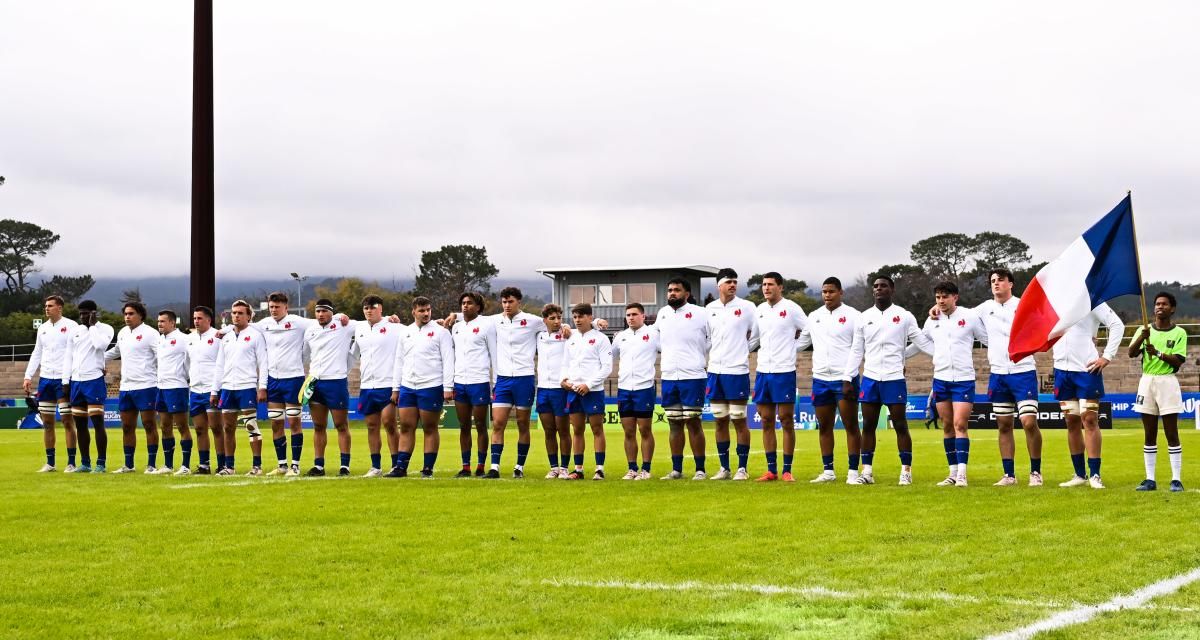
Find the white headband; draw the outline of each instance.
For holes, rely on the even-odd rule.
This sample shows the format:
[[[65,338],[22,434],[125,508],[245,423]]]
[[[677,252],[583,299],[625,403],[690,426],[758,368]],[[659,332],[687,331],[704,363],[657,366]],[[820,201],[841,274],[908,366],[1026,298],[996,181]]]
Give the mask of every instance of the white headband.
[[[717,285],[720,286],[727,282],[736,282],[736,278],[732,278],[724,277],[717,281]]]

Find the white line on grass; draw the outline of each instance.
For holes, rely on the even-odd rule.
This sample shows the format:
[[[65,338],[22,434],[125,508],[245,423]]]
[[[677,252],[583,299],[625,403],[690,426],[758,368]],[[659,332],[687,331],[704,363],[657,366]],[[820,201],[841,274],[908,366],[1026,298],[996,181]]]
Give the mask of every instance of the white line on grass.
[[[1183,587],[1200,580],[1200,566],[1188,572],[1150,584],[1127,595],[1120,595],[1098,605],[1081,605],[1031,624],[1005,633],[989,636],[986,640],[1026,640],[1041,632],[1054,630],[1087,622],[1102,613],[1130,609],[1142,608],[1153,598],[1174,593]]]
[[[167,485],[170,489],[212,488],[229,487],[255,485],[265,485],[296,482],[325,481],[343,481],[353,478],[339,477],[318,477],[270,479],[265,478],[230,481],[197,482]]]

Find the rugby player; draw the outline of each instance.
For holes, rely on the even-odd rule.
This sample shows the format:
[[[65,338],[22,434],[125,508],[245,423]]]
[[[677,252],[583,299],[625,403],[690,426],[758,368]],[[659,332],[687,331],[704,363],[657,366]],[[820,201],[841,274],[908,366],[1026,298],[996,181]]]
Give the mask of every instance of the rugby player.
[[[783,277],[777,272],[768,272],[762,275],[761,291],[765,300],[756,309],[760,343],[757,362],[753,397],[761,423],[767,470],[757,481],[764,482],[781,479],[786,482],[794,482],[792,467],[795,447],[794,414],[797,384],[796,367],[798,338],[808,323],[803,311],[796,303],[783,297]],[[777,419],[783,431],[783,466],[781,475],[778,468],[776,426]]]
[[[64,300],[60,296],[52,295],[45,298],[44,305],[46,320],[38,327],[35,345],[26,368],[22,387],[27,396],[33,393],[32,378],[41,370],[36,392],[38,410],[42,420],[46,462],[37,472],[52,472],[56,470],[56,442],[55,419],[56,413],[61,414],[66,444],[68,461],[64,471],[70,473],[75,472],[77,439],[75,423],[63,379],[69,379],[70,372],[63,369],[70,335],[78,323],[63,316]]]
[[[438,428],[444,402],[453,401],[454,352],[452,335],[443,326],[431,321],[431,301],[422,295],[412,300],[413,322],[400,337],[396,350],[392,401],[396,404],[400,429],[398,466],[387,473],[387,477],[405,477],[415,444],[415,431],[419,423],[423,430],[424,457],[421,472],[422,479],[431,479],[440,443]]]
[[[701,420],[706,382],[705,364],[709,346],[709,333],[706,310],[692,302],[690,282],[682,278],[675,278],[667,282],[667,304],[658,310],[654,326],[660,333],[662,404],[669,427],[669,445],[671,452],[672,470],[661,480],[682,480],[685,433],[694,458],[696,470],[692,480],[703,480],[707,477],[705,467],[705,438]]]
[[[327,442],[327,426],[331,414],[337,434],[341,461],[339,476],[349,475],[350,439],[348,424],[349,391],[348,378],[351,343],[357,329],[357,323],[352,322],[345,326],[333,321],[335,311],[332,301],[326,298],[317,299],[314,308],[317,323],[310,324],[304,333],[305,346],[309,354],[308,402],[314,429],[314,464],[308,475],[324,475],[324,455]],[[377,476],[381,474],[377,455],[372,458],[373,465],[367,477]],[[299,476],[299,467],[294,461],[286,474],[290,476]]]
[[[1071,487],[1088,484],[1094,489],[1105,489],[1100,475],[1101,461],[1101,434],[1099,426],[1099,401],[1104,396],[1103,370],[1116,355],[1125,327],[1120,319],[1107,304],[1101,303],[1080,321],[1068,329],[1053,346],[1055,398],[1059,401],[1067,427],[1067,439],[1074,472],[1073,477],[1058,486]],[[1102,355],[1098,353],[1094,339],[1097,330],[1103,324],[1108,332],[1107,343]],[[1083,469],[1085,452],[1087,456],[1087,470]]]
[[[624,447],[629,468],[622,480],[646,480],[651,478],[651,465],[655,446],[652,428],[653,411],[656,403],[655,392],[655,370],[660,344],[658,331],[652,326],[646,324],[644,306],[636,302],[626,303],[625,314],[627,328],[616,334],[612,343],[612,355],[619,360],[618,375],[618,410],[624,434]],[[639,434],[642,454],[641,469],[637,464]]]
[[[545,436],[546,449],[550,468],[545,479],[565,478],[569,473],[566,468],[572,450],[570,430],[566,400],[566,389],[562,388],[560,376],[566,349],[566,338],[562,330],[562,308],[554,304],[548,304],[543,307],[541,314],[546,330],[537,334],[537,411]]]
[[[164,465],[156,469],[155,475],[170,475],[173,471],[176,440],[173,429],[179,429],[179,443],[181,450],[181,463],[178,475],[188,475],[190,468],[193,441],[187,418],[190,403],[189,388],[189,341],[186,334],[177,328],[178,316],[173,310],[163,310],[158,313],[157,324],[159,333],[156,357],[157,391],[155,405],[162,431],[161,441]]]
[[[62,382],[69,387],[69,396],[81,451],[81,465],[76,471],[87,471],[89,456],[87,431],[89,421],[95,431],[96,457],[93,471],[100,474],[106,471],[107,436],[104,418],[104,405],[107,394],[105,379],[105,353],[114,336],[113,327],[99,321],[98,307],[93,300],[83,300],[78,305],[79,323],[68,331],[68,343],[65,355]]]
[[[358,355],[360,372],[358,410],[363,415],[367,426],[368,444],[372,469],[380,469],[382,442],[380,433],[381,425],[385,431],[391,460],[391,470],[399,466],[399,433],[396,421],[396,408],[391,398],[396,349],[399,337],[407,328],[394,323],[391,316],[385,320],[383,313],[383,299],[376,295],[368,295],[361,301],[365,320],[354,325],[354,352]],[[338,475],[349,475],[350,432],[338,432],[339,446],[343,452]],[[323,466],[319,469],[314,465],[307,475],[318,476],[324,474]],[[324,436],[314,432],[314,442],[324,442]],[[323,446],[318,452],[323,453]]]
[[[201,475],[211,475],[211,450],[215,448],[218,464],[218,470],[224,467],[224,452],[223,431],[220,411],[210,400],[217,356],[222,342],[217,336],[217,330],[213,327],[214,311],[209,307],[201,305],[193,309],[192,318],[193,331],[187,336],[188,344],[189,413],[195,432],[196,445],[198,452],[198,464],[194,473]],[[209,433],[211,427],[213,435],[210,441]],[[183,475],[182,468],[176,475]]]
[[[1160,416],[1167,441],[1172,477],[1168,490],[1181,493],[1184,489],[1181,479],[1182,449],[1178,431],[1178,416],[1183,410],[1182,394],[1176,374],[1187,358],[1187,335],[1185,330],[1173,323],[1172,318],[1176,308],[1176,298],[1168,292],[1159,292],[1153,299],[1154,322],[1138,329],[1128,350],[1129,356],[1142,358],[1143,374],[1141,378],[1134,410],[1141,415],[1144,431],[1144,459],[1146,478],[1135,490],[1152,491],[1157,489],[1155,476],[1156,470],[1158,423]]]
[[[749,377],[749,353],[758,346],[759,332],[753,303],[736,296],[738,274],[732,268],[722,268],[717,275],[718,297],[706,306],[709,334],[711,341],[706,388],[706,398],[709,402],[716,424],[714,436],[721,469],[711,480],[749,480],[747,467],[750,444],[746,407],[750,396]],[[738,465],[736,474],[730,474],[729,451],[731,421],[736,432]]]
[[[262,435],[257,423],[257,405],[267,399],[268,360],[266,339],[262,332],[249,324],[252,314],[249,304],[242,300],[237,300],[231,306],[232,327],[223,331],[211,386],[210,404],[219,408],[222,414],[224,449],[225,454],[224,465],[217,473],[222,476],[235,475],[236,434],[239,427],[247,429],[253,458],[252,467],[247,475],[262,476],[261,459]]]
[[[589,303],[582,303],[572,306],[572,318],[577,330],[568,340],[560,378],[562,387],[567,391],[566,400],[572,432],[574,468],[565,479],[578,480],[583,479],[584,433],[585,420],[591,426],[596,467],[592,480],[603,480],[606,449],[604,427],[606,407],[604,389],[604,382],[611,373],[613,352],[609,338],[593,326],[593,310]]]
[[[158,333],[145,324],[147,310],[141,302],[127,302],[123,307],[123,315],[126,326],[118,332],[116,345],[105,353],[106,360],[122,359],[119,393],[119,409],[121,418],[124,450],[124,465],[113,473],[130,473],[135,471],[133,464],[136,445],[136,431],[139,415],[146,434],[147,444],[147,461],[146,474],[155,474],[159,442],[155,411],[157,375],[156,371],[158,340]]]
[[[473,427],[477,433],[479,451],[483,451],[489,437],[487,426],[488,411],[491,398],[491,383],[497,356],[495,322],[480,315],[483,308],[483,297],[475,292],[464,292],[460,296],[461,319],[450,328],[454,344],[454,405],[459,425],[459,442],[463,465],[457,477],[467,477],[470,473],[469,466]],[[500,456],[503,446],[503,432],[501,430],[499,442],[491,441],[491,466],[485,477],[494,479],[499,478]],[[514,472],[514,477],[522,477],[522,468],[521,464]]]

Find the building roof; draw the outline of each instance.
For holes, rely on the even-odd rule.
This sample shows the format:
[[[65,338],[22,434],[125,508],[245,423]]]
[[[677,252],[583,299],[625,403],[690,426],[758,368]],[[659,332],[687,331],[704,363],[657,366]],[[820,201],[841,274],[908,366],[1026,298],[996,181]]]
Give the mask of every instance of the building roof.
[[[601,272],[655,271],[669,271],[679,273],[694,273],[704,276],[715,277],[720,269],[707,265],[665,265],[631,266],[621,266],[579,267],[557,267],[539,268],[535,270],[544,275],[551,276],[572,273]]]

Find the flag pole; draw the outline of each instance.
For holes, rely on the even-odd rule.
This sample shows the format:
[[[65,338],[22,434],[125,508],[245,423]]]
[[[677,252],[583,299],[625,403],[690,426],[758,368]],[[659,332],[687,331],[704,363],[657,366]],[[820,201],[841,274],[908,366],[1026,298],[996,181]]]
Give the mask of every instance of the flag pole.
[[[1143,278],[1140,263],[1140,252],[1138,246],[1136,228],[1136,220],[1133,214],[1132,199],[1132,191],[1127,189],[1127,197],[1129,200],[1130,216],[1135,252],[1135,260],[1137,267],[1137,273],[1140,296],[1140,303],[1142,326],[1144,327],[1149,324]]]

